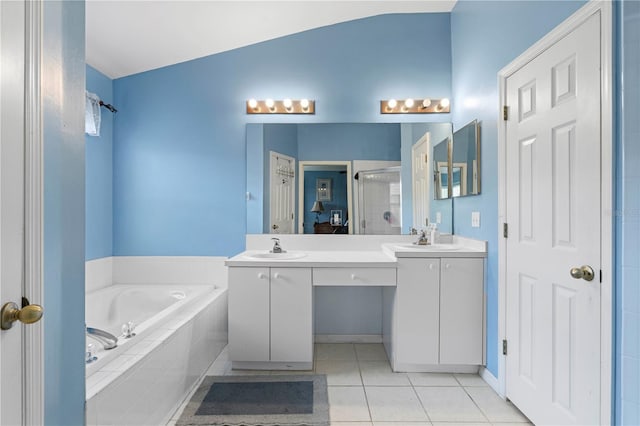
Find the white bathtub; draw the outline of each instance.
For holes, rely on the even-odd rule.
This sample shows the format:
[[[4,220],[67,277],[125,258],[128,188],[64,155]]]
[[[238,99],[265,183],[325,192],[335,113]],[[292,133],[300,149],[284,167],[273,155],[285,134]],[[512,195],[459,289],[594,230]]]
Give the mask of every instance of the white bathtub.
[[[160,424],[166,421],[198,380],[227,344],[227,293],[225,288],[219,288],[209,285],[176,285],[172,284],[138,285],[114,285],[87,293],[86,298],[86,326],[104,330],[119,337],[117,349],[103,350],[101,343],[87,337],[87,343],[93,343],[96,360],[86,365],[87,424],[125,424],[129,425],[146,424]],[[134,322],[136,336],[127,339],[121,336],[122,325],[130,321]]]

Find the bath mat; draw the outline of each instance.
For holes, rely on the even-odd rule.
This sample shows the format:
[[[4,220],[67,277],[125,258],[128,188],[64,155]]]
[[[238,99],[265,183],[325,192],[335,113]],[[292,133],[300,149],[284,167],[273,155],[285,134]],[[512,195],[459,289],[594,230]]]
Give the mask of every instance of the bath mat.
[[[289,425],[329,426],[329,410],[327,392],[326,375],[260,375],[258,376],[207,376],[203,381],[185,408],[176,425],[180,426],[197,425],[244,425],[248,426]]]

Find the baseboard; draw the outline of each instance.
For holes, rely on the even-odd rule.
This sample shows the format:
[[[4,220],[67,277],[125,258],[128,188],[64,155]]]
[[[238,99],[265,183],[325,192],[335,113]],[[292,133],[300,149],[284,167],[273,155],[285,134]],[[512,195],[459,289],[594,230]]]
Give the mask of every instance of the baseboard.
[[[324,334],[316,334],[314,339],[315,343],[382,343],[382,335],[367,334],[361,335],[346,335]]]
[[[484,367],[480,367],[479,372],[480,377],[499,395],[503,398],[505,398],[505,395],[501,394],[500,390],[499,381],[488,369]]]

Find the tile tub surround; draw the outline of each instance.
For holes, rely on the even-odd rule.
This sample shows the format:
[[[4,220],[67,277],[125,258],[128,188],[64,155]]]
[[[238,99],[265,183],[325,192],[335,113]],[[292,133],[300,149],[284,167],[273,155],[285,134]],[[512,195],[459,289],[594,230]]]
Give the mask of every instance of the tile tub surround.
[[[326,344],[316,343],[315,348],[315,368],[305,374],[326,374],[328,383],[331,426],[390,426],[404,425],[421,426],[441,424],[451,426],[455,424],[476,425],[500,425],[515,424],[525,426],[531,423],[512,404],[502,399],[476,374],[420,373],[392,373],[381,344]],[[281,371],[254,371],[232,370],[226,348],[207,373],[207,375],[288,374]],[[167,425],[174,425],[181,412],[179,408]],[[366,383],[373,377],[377,378],[375,384]],[[302,372],[290,372],[297,375]]]

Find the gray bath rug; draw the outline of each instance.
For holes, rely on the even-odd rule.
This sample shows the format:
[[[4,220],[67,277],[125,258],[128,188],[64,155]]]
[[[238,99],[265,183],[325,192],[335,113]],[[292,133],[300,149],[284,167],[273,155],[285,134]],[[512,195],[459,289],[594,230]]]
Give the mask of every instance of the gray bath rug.
[[[176,425],[180,426],[197,425],[264,426],[268,425],[329,426],[329,411],[326,379],[325,375],[281,375],[261,376],[207,376],[203,381],[185,408]]]

